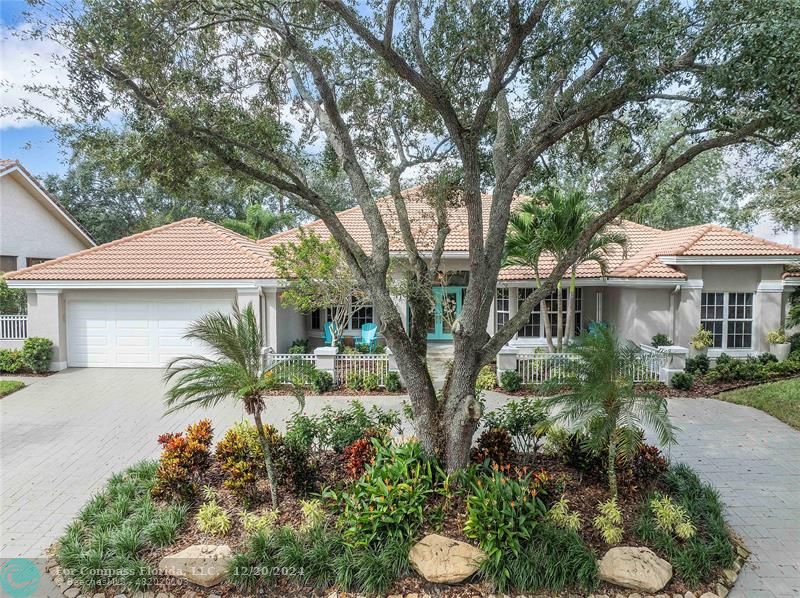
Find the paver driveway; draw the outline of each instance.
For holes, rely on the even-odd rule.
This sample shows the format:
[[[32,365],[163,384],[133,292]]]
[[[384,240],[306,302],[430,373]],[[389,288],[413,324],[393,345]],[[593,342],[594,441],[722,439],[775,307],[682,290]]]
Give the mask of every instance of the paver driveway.
[[[100,489],[111,474],[140,459],[158,455],[157,436],[165,431],[178,430],[201,417],[210,417],[219,432],[243,416],[242,410],[228,404],[209,411],[181,412],[163,418],[163,387],[158,370],[79,369],[66,371],[44,379],[0,401],[0,557],[37,556],[58,537],[65,526],[91,494]],[[671,414],[682,429],[679,446],[672,448],[672,459],[687,462],[718,488],[728,508],[728,519],[754,553],[740,577],[732,597],[800,596],[800,433],[758,410],[712,400],[680,399],[670,401]],[[292,398],[280,398],[269,402],[266,419],[280,428],[296,407]],[[316,413],[325,404],[347,404],[342,398],[308,399],[305,410]],[[403,397],[379,397],[363,401],[398,409]],[[487,393],[487,407],[491,409],[504,400],[503,394]]]

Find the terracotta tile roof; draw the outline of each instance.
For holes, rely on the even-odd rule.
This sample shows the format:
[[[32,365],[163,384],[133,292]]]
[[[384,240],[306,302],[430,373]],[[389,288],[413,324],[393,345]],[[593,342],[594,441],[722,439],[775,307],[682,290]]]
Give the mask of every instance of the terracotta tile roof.
[[[17,160],[5,159],[0,159],[0,173],[6,170],[15,166],[21,166]]]
[[[299,229],[293,229],[256,242],[208,221],[192,218],[164,226],[10,274],[7,278],[18,280],[181,280],[204,279],[273,279],[278,277],[272,262],[274,246],[298,239]],[[622,221],[610,227],[624,232],[628,239],[627,256],[617,246],[611,246],[608,257],[608,277],[648,279],[685,279],[685,274],[661,261],[659,255],[800,255],[800,250],[768,241],[716,225],[704,225],[664,231],[628,221]],[[435,217],[432,209],[420,196],[419,187],[405,192],[408,211],[420,251],[431,251],[435,239]],[[444,248],[449,252],[467,252],[468,244],[466,211],[462,206],[450,210],[448,218],[451,231]],[[340,220],[356,241],[368,250],[372,245],[369,231],[360,209],[356,207],[339,213]],[[399,234],[393,202],[385,197],[376,202],[384,218],[390,238],[390,250],[400,252],[404,250]],[[511,267],[501,270],[500,281],[529,280],[534,276],[530,268]],[[598,264],[586,263],[577,268],[577,277],[598,278],[601,274]],[[302,227],[326,239],[331,236],[320,220]],[[540,269],[542,277],[548,275],[554,264],[552,257],[544,256]],[[484,224],[488,223],[492,197],[484,195]]]
[[[216,224],[197,218],[189,218],[27,268],[5,275],[10,280],[186,280],[209,279],[261,279],[269,268],[271,258],[264,249],[251,240]]]

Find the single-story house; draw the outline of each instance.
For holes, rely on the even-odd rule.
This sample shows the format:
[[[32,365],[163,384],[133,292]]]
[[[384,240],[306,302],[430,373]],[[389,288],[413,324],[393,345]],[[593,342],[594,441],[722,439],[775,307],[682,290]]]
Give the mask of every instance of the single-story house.
[[[294,339],[310,338],[316,346],[322,343],[325,310],[304,314],[282,304],[281,295],[287,284],[278,278],[272,262],[274,246],[297,238],[297,228],[256,242],[210,222],[192,217],[9,274],[9,285],[29,291],[29,334],[51,338],[55,343],[54,369],[68,367],[160,367],[177,355],[202,351],[182,338],[188,323],[209,310],[228,310],[233,301],[255,305],[266,344],[282,354]],[[800,278],[787,275],[788,267],[800,259],[800,250],[713,224],[664,231],[625,220],[615,225],[628,237],[627,256],[614,247],[609,256],[609,274],[604,278],[596,264],[588,263],[578,267],[576,328],[585,329],[592,320],[613,323],[621,336],[645,345],[657,333],[664,333],[683,346],[701,325],[714,333],[712,356],[723,352],[742,356],[767,350],[766,333],[783,325],[790,288],[800,284]],[[465,209],[453,208],[448,215],[450,228],[441,268],[447,282],[434,293],[437,304],[448,303],[458,313],[468,277],[468,247]],[[524,267],[503,268],[499,278],[494,308],[487,326],[490,333],[510,317],[534,286],[533,273]],[[431,251],[435,237],[432,209],[411,190],[406,200],[420,251]],[[544,346],[541,316],[538,309],[509,344],[533,349]],[[369,232],[359,207],[338,214],[350,234],[366,248],[371,247]],[[391,251],[403,255],[392,201],[378,200],[391,237]],[[445,349],[451,340],[447,319],[438,315],[429,335],[430,345]],[[355,313],[346,335],[358,336],[361,325],[380,318],[368,305]],[[303,227],[326,238],[329,232],[319,220]],[[397,297],[398,306],[405,318],[404,299]],[[553,263],[544,262],[541,269],[545,276]],[[491,197],[484,198],[487,221]],[[549,305],[557,305],[555,295]]]

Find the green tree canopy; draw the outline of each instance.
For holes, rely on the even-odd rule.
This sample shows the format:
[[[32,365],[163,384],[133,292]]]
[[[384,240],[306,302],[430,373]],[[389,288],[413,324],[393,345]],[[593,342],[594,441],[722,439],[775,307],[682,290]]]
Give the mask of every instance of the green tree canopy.
[[[490,0],[482,2],[388,0],[366,4],[352,0],[253,1],[84,0],[78,5],[42,0],[44,23],[30,23],[29,32],[52,38],[65,47],[70,79],[65,89],[43,90],[35,80],[30,86],[58,99],[69,116],[69,134],[78,139],[118,121],[136,134],[138,151],[129,155],[143,173],[169,190],[204,171],[222,173],[232,180],[266,185],[327,225],[360,288],[368,290],[411,395],[417,435],[428,452],[439,451],[451,469],[465,464],[477,422],[474,384],[478,372],[523,325],[534,305],[549,294],[601,228],[652,194],[675,173],[706,152],[742,144],[785,143],[797,138],[800,127],[800,5],[794,0],[703,0],[679,1]],[[448,229],[439,218],[434,251],[419,251],[406,216],[400,183],[416,173],[457,173],[459,202],[466,210],[470,270],[461,313],[453,325],[453,374],[441,400],[437,399],[425,362],[423,318],[413,317],[409,332],[387,286],[391,258],[388,228],[374,200],[385,188],[374,184],[370,171],[389,184],[405,256],[419,292],[408,296],[412,314],[426,311]],[[557,157],[590,165],[620,141],[624,150],[594,191],[608,201],[543,283],[491,339],[486,331],[513,197],[524,183],[534,186],[547,182],[545,168]],[[368,224],[370,241],[366,250],[343,227],[324,187],[308,170],[326,146]],[[677,132],[664,138],[648,132],[677,115]],[[491,213],[483,213],[482,188],[493,190]]]

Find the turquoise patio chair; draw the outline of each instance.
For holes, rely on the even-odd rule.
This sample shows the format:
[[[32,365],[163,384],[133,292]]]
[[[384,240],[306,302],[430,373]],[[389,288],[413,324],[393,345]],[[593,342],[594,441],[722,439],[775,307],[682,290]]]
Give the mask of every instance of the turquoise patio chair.
[[[367,323],[361,326],[361,336],[355,341],[359,344],[364,344],[368,345],[370,351],[374,351],[377,340],[377,323]]]
[[[334,323],[330,321],[326,321],[323,327],[323,337],[325,346],[331,346],[333,342],[333,333]]]

